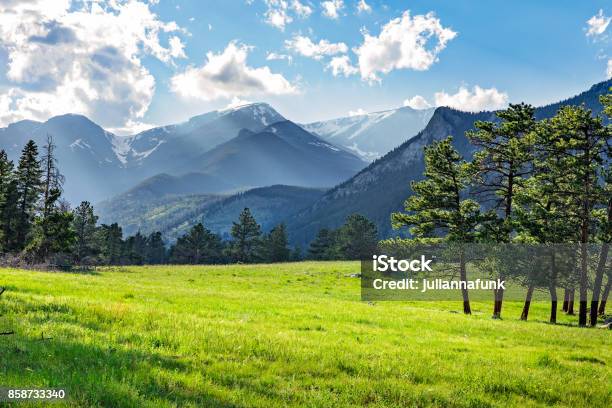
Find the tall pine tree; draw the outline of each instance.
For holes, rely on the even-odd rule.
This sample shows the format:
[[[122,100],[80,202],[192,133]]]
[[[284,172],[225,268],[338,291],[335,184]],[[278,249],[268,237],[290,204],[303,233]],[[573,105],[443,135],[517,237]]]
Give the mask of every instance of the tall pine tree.
[[[239,217],[238,222],[234,222],[232,226],[231,233],[233,240],[231,248],[232,257],[235,262],[248,263],[258,260],[260,248],[261,228],[251,213],[249,208],[244,208]]]
[[[495,218],[491,218],[493,222],[486,223],[489,239],[495,242],[508,243],[512,241],[513,225],[513,206],[517,187],[521,185],[531,172],[532,154],[532,133],[536,123],[534,117],[535,110],[532,106],[524,104],[511,104],[509,108],[496,114],[501,122],[487,122],[479,121],[475,123],[476,130],[467,132],[466,135],[472,144],[480,150],[474,156],[473,165],[478,186],[477,191],[481,196],[481,200],[493,203]],[[493,318],[500,318],[501,314],[503,298],[503,289],[494,291],[495,298],[493,314]],[[499,276],[503,280],[505,276]]]
[[[15,176],[16,190],[16,212],[14,221],[15,225],[14,227],[15,235],[14,249],[21,250],[26,246],[31,230],[42,190],[42,172],[38,158],[38,148],[34,141],[30,140],[23,149],[18,165]]]
[[[471,175],[468,170],[468,165],[452,145],[452,136],[433,144],[425,149],[425,180],[411,183],[414,194],[405,201],[405,208],[408,213],[392,213],[392,227],[397,228],[408,226],[412,235],[417,238],[438,238],[447,242],[459,243],[459,266],[460,278],[462,282],[467,281],[465,248],[462,244],[474,242],[476,238],[477,228],[481,220],[480,205],[473,200],[466,198],[466,190],[471,180]],[[464,286],[462,290],[464,314],[471,314],[468,290]]]
[[[87,201],[83,201],[80,205],[73,210],[73,217],[72,226],[76,236],[74,248],[74,255],[76,263],[83,263],[87,264],[93,262],[93,258],[97,253],[98,248],[96,240],[96,226],[98,218],[95,214],[93,206]]]
[[[266,261],[271,262],[286,262],[290,260],[291,252],[288,246],[288,242],[285,224],[281,222],[278,226],[274,227],[266,237],[265,242]]]

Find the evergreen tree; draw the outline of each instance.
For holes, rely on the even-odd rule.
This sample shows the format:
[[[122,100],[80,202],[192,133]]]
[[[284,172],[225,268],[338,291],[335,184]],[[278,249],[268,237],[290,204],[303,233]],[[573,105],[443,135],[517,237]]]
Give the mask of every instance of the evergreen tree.
[[[239,217],[238,222],[234,222],[231,231],[231,235],[233,239],[231,251],[232,258],[235,262],[248,263],[257,260],[261,234],[261,228],[257,223],[255,219],[250,212],[249,208],[245,208],[241,213]]]
[[[475,180],[478,186],[477,192],[483,197],[483,201],[493,201],[494,217],[490,217],[490,222],[485,223],[489,238],[495,242],[507,243],[512,241],[513,225],[513,204],[517,188],[524,182],[525,177],[531,173],[532,153],[532,134],[535,124],[534,114],[535,110],[532,106],[524,104],[511,104],[509,108],[496,114],[501,122],[487,122],[479,121],[475,123],[476,131],[467,131],[466,135],[470,141],[479,151],[475,154],[472,164],[474,168]],[[495,297],[493,317],[500,318],[503,299],[503,289],[494,291]],[[504,279],[502,270],[499,278]]]
[[[270,231],[265,240],[265,244],[266,261],[271,262],[286,262],[290,260],[291,251],[288,247],[288,242],[285,224],[281,223]]]
[[[130,265],[140,265],[144,264],[146,257],[146,238],[138,231],[135,235],[128,237],[125,241],[123,247],[123,258],[122,263]]]
[[[308,250],[309,258],[316,260],[327,260],[336,259],[337,255],[335,252],[336,236],[335,232],[325,228],[318,231],[318,233],[314,240],[311,242]]]
[[[123,249],[122,230],[116,222],[110,225],[102,224],[98,230],[98,237],[102,259],[102,263],[108,265],[118,265],[122,262]]]
[[[147,237],[146,244],[146,264],[162,264],[166,262],[166,250],[164,242],[162,236],[161,232],[153,232]]]
[[[9,241],[14,232],[11,229],[11,222],[14,218],[15,212],[15,196],[13,167],[13,163],[9,160],[5,151],[1,149],[0,154],[0,252],[5,252],[10,249]]]
[[[84,201],[72,211],[73,217],[72,227],[75,232],[74,256],[77,263],[88,263],[93,261],[92,257],[97,254],[96,230],[96,226],[98,218],[94,213],[94,208],[88,201]]]
[[[293,262],[298,262],[304,259],[302,254],[302,250],[300,246],[295,246],[291,252],[290,256],[290,260]]]
[[[60,200],[64,178],[59,171],[55,154],[56,147],[52,136],[48,135],[41,161],[42,171],[42,206],[40,214],[35,220],[35,232],[32,237],[32,241],[28,246],[28,250],[34,254],[40,260],[44,260],[53,254],[60,252],[65,253],[69,251],[75,238],[72,228],[72,213],[63,206]]]
[[[559,282],[563,282],[571,273],[571,269],[564,264],[560,253],[564,248],[555,244],[569,242],[575,242],[577,238],[576,232],[580,227],[567,211],[568,207],[567,199],[561,194],[560,187],[564,181],[569,169],[564,169],[560,164],[563,158],[561,152],[555,148],[556,136],[548,120],[543,120],[538,123],[534,130],[533,167],[533,174],[516,188],[515,223],[518,238],[521,242],[547,245],[550,269],[547,273],[545,278],[531,274],[533,279],[529,282],[528,294],[523,311],[523,318],[526,319],[529,311],[530,296],[535,288],[534,285],[546,282],[551,298],[550,323],[556,323],[557,298],[556,289]]]
[[[186,234],[178,239],[176,243],[171,250],[171,261],[175,263],[184,264],[211,264],[220,262],[222,258],[223,246],[220,237],[204,227],[202,223],[198,223]]]
[[[372,255],[376,253],[378,242],[377,230],[375,225],[365,217],[359,214],[353,214],[348,216],[345,223],[341,228],[338,235],[338,242],[339,250],[344,259],[354,260],[365,259],[371,259]]]
[[[391,217],[393,227],[397,229],[404,226],[408,226],[412,235],[417,238],[438,238],[447,242],[456,242],[461,244],[474,242],[476,238],[477,228],[481,220],[480,205],[473,200],[465,198],[467,188],[471,179],[467,164],[452,145],[452,136],[425,148],[425,180],[411,183],[414,194],[405,201],[405,210],[409,213],[393,213]],[[459,268],[461,281],[467,281],[465,248],[460,244],[459,249]],[[471,314],[469,299],[467,288],[462,288],[464,314]]]
[[[588,268],[589,258],[587,244],[593,241],[592,231],[597,223],[593,211],[596,205],[602,201],[603,193],[600,181],[603,176],[600,170],[604,168],[604,159],[608,153],[609,135],[600,118],[593,118],[591,112],[583,107],[565,106],[559,110],[558,114],[549,121],[554,137],[554,149],[559,152],[561,159],[556,170],[562,172],[564,178],[558,189],[566,200],[567,210],[575,219],[579,226],[580,259],[579,276],[580,297],[579,314],[579,326],[587,326],[587,314]]]
[[[15,225],[14,229],[15,233],[15,238],[14,249],[20,250],[25,247],[30,234],[42,188],[42,172],[38,158],[38,149],[34,141],[30,140],[23,149],[16,173],[16,204]]]

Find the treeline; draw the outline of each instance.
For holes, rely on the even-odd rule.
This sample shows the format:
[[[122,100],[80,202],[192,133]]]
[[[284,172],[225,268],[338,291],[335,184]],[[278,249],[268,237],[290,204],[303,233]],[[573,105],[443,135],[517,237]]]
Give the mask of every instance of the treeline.
[[[612,128],[609,123],[612,116],[612,93],[601,97],[604,108],[602,117],[593,116],[591,111],[582,106],[564,106],[553,118],[537,121],[534,117],[535,108],[525,104],[517,104],[497,113],[499,122],[475,122],[475,130],[465,133],[476,152],[471,161],[466,161],[453,147],[451,137],[426,147],[424,180],[412,182],[413,195],[405,201],[405,213],[392,213],[393,228],[409,227],[413,242],[477,243],[554,245],[559,244],[576,244],[570,267],[577,279],[564,279],[563,268],[552,260],[547,287],[551,297],[550,322],[556,322],[557,305],[556,288],[565,288],[563,310],[573,314],[574,292],[578,291],[579,302],[578,325],[587,326],[588,292],[591,284],[590,324],[596,325],[598,312],[604,314],[612,276],[608,254],[612,237],[612,174],[610,167]],[[527,294],[522,318],[527,319],[531,297],[539,282],[526,280]],[[503,291],[498,289],[495,294],[493,317],[501,317]],[[601,247],[595,267],[590,265],[588,244],[597,244]],[[460,280],[466,280],[465,261],[462,253],[460,261]],[[464,289],[464,313],[471,313],[468,295]],[[508,278],[502,264],[496,272],[501,279]]]
[[[206,264],[279,262],[298,261],[307,257],[313,259],[357,259],[363,254],[371,253],[377,242],[376,227],[360,215],[349,216],[345,225],[336,230],[322,230],[305,256],[299,248],[289,247],[285,225],[281,223],[265,234],[249,209],[245,208],[231,227],[231,240],[227,241],[198,223],[168,248],[161,233],[154,232],[146,236],[140,233],[124,238],[122,229],[117,223],[98,225],[98,218],[91,203],[85,201],[73,209],[61,197],[64,178],[58,169],[53,138],[49,136],[41,155],[35,142],[29,141],[23,149],[17,168],[4,151],[0,151],[0,250],[5,264],[16,266],[27,264],[64,268],[75,266],[166,264]]]

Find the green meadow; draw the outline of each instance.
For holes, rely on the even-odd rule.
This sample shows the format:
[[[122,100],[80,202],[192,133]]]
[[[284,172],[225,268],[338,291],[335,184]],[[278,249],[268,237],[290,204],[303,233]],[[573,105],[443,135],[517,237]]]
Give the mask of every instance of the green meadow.
[[[505,302],[501,320],[491,320],[491,302],[473,303],[474,315],[463,316],[461,302],[360,302],[360,280],[349,275],[360,271],[358,262],[304,262],[291,264],[222,266],[171,266],[104,268],[90,273],[46,272],[0,269],[0,286],[8,288],[0,298],[0,332],[15,331],[13,335],[0,336],[0,385],[21,388],[63,388],[69,399],[51,406],[153,407],[271,407],[297,406],[320,407],[343,406],[404,407],[504,407],[511,406],[612,407],[612,331],[595,328],[577,328],[576,319],[559,312],[559,325],[548,324],[548,303],[534,303],[527,322],[519,321],[522,302]]]

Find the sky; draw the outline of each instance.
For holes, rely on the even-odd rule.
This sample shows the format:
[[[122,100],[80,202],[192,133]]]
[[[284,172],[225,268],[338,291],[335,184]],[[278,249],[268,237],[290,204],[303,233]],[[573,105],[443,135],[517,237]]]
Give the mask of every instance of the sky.
[[[419,109],[443,105],[471,111],[503,108],[509,103],[526,102],[537,105],[555,102],[588,89],[591,85],[612,77],[612,5],[609,1],[449,0],[322,0],[124,0],[0,0],[0,127],[23,119],[42,120],[63,113],[80,113],[117,134],[129,134],[158,125],[178,123],[201,113],[253,102],[268,102],[287,118],[302,123],[407,106]]]

